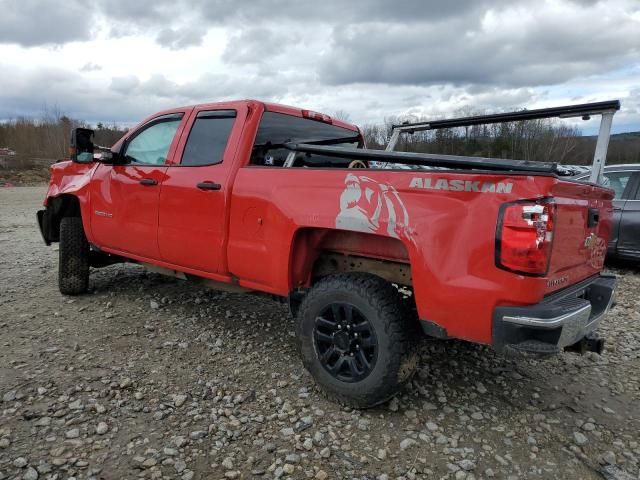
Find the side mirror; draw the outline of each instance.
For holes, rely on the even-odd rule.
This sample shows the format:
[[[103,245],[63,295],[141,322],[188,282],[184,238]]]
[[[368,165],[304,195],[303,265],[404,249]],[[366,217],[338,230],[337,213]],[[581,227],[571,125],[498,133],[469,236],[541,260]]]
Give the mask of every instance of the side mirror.
[[[71,160],[78,163],[90,163],[94,161],[94,145],[93,141],[94,131],[90,129],[82,128],[74,128],[71,132],[71,138],[69,151]]]
[[[121,165],[127,163],[125,157],[117,150],[110,150],[104,149],[101,154],[100,158],[95,160],[103,163],[113,165]]]

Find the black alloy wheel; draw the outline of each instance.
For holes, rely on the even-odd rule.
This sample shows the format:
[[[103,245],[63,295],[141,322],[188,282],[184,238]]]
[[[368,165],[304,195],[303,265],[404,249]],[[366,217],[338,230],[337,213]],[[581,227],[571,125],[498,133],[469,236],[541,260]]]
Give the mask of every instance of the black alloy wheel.
[[[344,382],[357,382],[367,377],[375,367],[378,351],[378,342],[371,322],[352,304],[336,302],[329,305],[316,317],[313,335],[315,348],[321,364],[334,378]]]
[[[365,272],[350,272],[331,275],[321,278],[304,294],[297,310],[297,325],[296,332],[298,348],[303,364],[320,387],[326,397],[341,404],[356,408],[369,408],[388,400],[394,395],[410,380],[416,369],[418,357],[416,347],[420,333],[417,319],[406,307],[397,289],[384,279]]]

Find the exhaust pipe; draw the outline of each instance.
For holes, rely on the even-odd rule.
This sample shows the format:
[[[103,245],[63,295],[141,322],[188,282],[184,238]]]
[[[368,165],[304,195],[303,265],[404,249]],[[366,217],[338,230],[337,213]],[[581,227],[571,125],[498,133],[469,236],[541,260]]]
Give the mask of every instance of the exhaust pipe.
[[[605,339],[600,337],[594,333],[590,333],[584,337],[578,342],[565,348],[565,351],[577,353],[584,354],[588,351],[597,353],[597,354],[601,355],[604,350],[605,343]]]

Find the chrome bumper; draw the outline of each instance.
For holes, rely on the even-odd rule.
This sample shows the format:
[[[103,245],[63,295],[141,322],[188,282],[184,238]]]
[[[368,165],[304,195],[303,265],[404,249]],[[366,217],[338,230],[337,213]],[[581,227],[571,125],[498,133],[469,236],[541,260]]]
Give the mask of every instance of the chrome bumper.
[[[524,307],[500,307],[495,310],[493,334],[495,349],[507,351],[511,350],[545,354],[556,353],[579,342],[595,330],[614,302],[616,283],[615,276],[600,275],[545,298],[540,304]]]

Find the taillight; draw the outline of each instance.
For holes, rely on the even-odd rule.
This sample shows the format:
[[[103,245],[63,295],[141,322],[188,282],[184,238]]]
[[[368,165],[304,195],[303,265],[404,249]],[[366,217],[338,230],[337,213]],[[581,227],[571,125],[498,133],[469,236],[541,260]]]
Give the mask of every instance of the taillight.
[[[549,198],[538,201],[526,201],[506,204],[502,206],[498,220],[496,243],[496,264],[499,268],[527,275],[544,276],[548,270],[552,247],[555,214],[556,210],[555,205]]]
[[[307,110],[302,110],[302,116],[305,118],[325,123],[332,124],[332,118],[328,115],[313,111]]]

